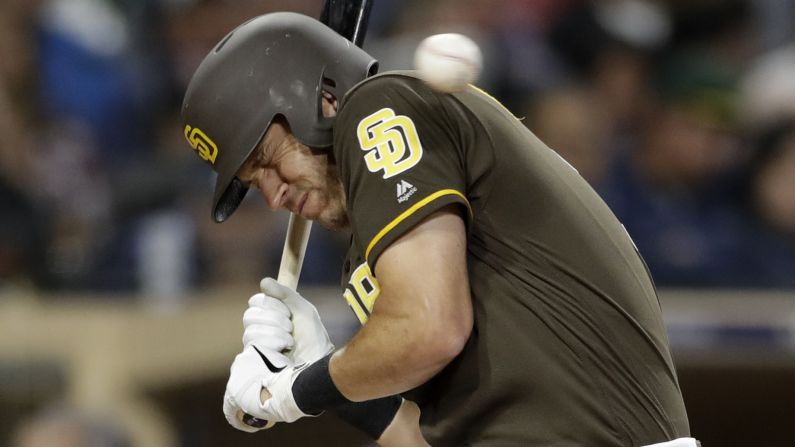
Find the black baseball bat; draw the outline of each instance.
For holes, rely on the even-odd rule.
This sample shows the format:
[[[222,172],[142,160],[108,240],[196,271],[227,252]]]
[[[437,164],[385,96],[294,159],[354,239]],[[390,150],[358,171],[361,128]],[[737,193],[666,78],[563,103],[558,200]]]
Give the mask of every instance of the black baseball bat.
[[[319,20],[334,30],[339,34],[352,42],[358,47],[362,47],[369,23],[369,18],[372,7],[372,1],[368,0],[326,0]]]
[[[328,26],[339,34],[352,42],[358,47],[362,47],[369,23],[369,18],[372,6],[372,0],[325,0],[320,17],[320,21]],[[274,424],[262,419],[252,416],[248,414],[244,414],[242,419],[244,423],[250,426],[260,428],[271,428]]]

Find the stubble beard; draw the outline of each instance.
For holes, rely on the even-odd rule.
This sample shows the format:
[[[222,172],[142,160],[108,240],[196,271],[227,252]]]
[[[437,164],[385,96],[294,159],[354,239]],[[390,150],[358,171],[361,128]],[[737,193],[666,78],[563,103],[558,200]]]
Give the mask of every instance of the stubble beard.
[[[346,230],[349,226],[349,220],[346,212],[343,209],[342,212],[333,214],[323,218],[318,222],[328,230],[336,232]]]
[[[347,206],[345,194],[343,186],[338,174],[335,164],[329,163],[326,174],[326,181],[329,186],[327,195],[328,199],[326,212],[322,214],[319,223],[324,227],[331,231],[341,231],[349,228],[349,220],[347,212]]]

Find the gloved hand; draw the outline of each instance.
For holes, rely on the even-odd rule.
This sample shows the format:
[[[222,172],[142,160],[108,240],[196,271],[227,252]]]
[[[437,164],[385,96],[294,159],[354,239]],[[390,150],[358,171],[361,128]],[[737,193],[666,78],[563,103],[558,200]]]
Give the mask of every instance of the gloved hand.
[[[289,358],[279,352],[266,349],[259,349],[254,345],[248,345],[237,355],[230,368],[230,375],[226,388],[223,405],[223,412],[229,424],[240,430],[251,433],[265,428],[251,427],[243,422],[243,413],[265,420],[277,422],[292,422],[307,415],[298,408],[292,393],[292,384],[302,369],[295,370]],[[270,398],[263,403],[260,398],[263,387],[270,393]]]
[[[243,317],[244,333],[242,338],[243,346],[246,347],[252,344],[259,348],[275,351],[280,353],[293,348],[295,343],[292,333],[294,328],[291,318],[291,311],[281,300],[268,296],[263,293],[259,293],[252,296],[248,301],[249,307],[244,313]]]
[[[243,340],[244,350],[235,359],[231,368],[223,405],[224,413],[230,425],[242,431],[255,432],[266,427],[252,427],[243,422],[243,413],[270,422],[292,422],[305,415],[296,405],[292,393],[292,385],[300,370],[335,350],[315,307],[293,290],[280,284],[271,278],[264,278],[260,285],[262,292],[249,298],[249,307],[243,316],[244,330]],[[271,395],[263,404],[260,400],[260,391],[265,387]],[[299,365],[295,370],[292,365]]]
[[[259,285],[266,298],[281,300],[291,313],[292,325],[292,335],[295,342],[292,352],[287,354],[296,366],[306,363],[312,363],[332,352],[334,347],[322,322],[315,306],[291,289],[280,284],[272,278],[264,278]],[[245,330],[243,339],[245,344],[247,340],[254,342],[259,339],[260,335],[266,332],[265,324],[251,317],[248,323],[244,317]]]

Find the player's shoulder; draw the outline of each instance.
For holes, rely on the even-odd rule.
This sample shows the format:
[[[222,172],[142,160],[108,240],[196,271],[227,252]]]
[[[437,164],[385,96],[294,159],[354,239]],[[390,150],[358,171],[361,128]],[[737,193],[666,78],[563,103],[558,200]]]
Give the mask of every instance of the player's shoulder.
[[[374,89],[415,89],[424,86],[416,71],[410,70],[394,70],[377,74],[361,81],[348,91],[344,97],[343,102],[348,101],[364,92]]]
[[[407,102],[414,103],[423,103],[432,100],[433,93],[414,71],[406,70],[402,71],[389,71],[368,78],[360,82],[347,92],[340,102],[339,109],[340,113],[361,107],[365,108],[380,105],[389,105]]]

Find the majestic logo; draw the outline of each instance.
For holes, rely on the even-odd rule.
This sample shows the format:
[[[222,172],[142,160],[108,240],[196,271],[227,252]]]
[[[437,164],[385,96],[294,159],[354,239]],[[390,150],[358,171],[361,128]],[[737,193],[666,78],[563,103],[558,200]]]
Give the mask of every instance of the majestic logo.
[[[364,159],[369,171],[375,173],[383,170],[383,178],[387,179],[404,172],[416,165],[422,157],[423,151],[414,123],[409,117],[396,114],[391,108],[384,108],[366,117],[359,123],[357,131],[358,139],[362,150],[366,152]]]
[[[402,203],[408,200],[412,195],[418,191],[418,188],[404,180],[402,180],[396,185],[397,191],[397,197],[398,203]]]
[[[200,128],[193,128],[189,125],[186,125],[184,132],[185,136],[189,143],[197,152],[202,159],[211,163],[214,165],[218,154],[218,148],[211,138],[209,138]]]

